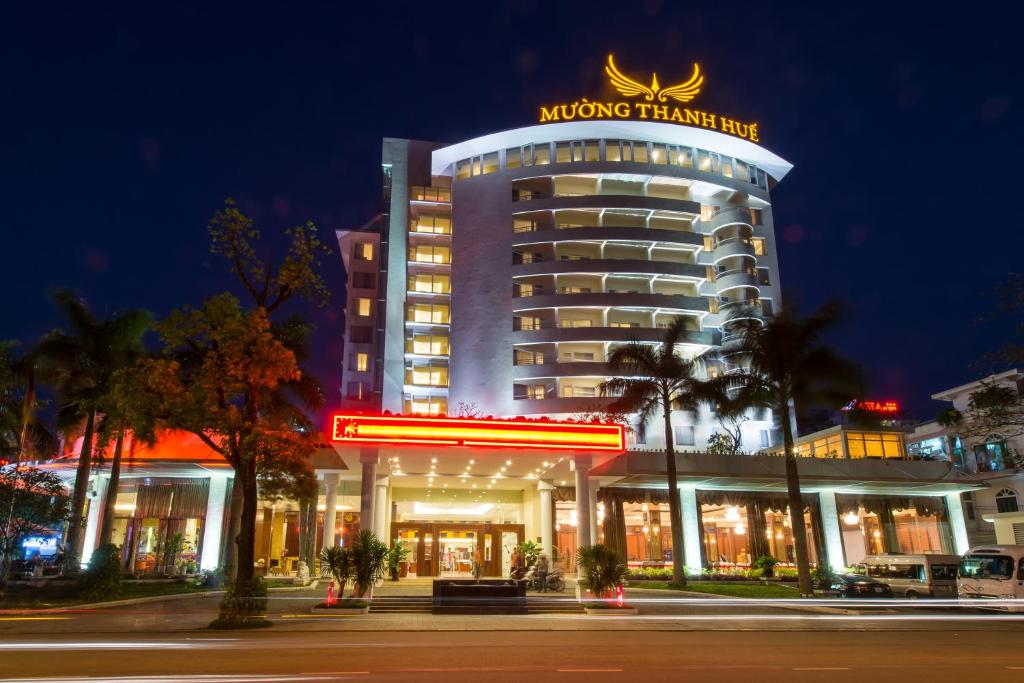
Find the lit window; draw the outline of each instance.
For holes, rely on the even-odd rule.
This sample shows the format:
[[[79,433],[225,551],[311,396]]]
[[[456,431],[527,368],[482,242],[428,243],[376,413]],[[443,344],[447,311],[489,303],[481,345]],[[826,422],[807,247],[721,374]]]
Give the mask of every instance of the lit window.
[[[361,372],[365,372],[368,370],[369,360],[369,355],[366,353],[360,353],[362,352],[356,354],[355,370]]]
[[[674,426],[674,440],[676,445],[687,446],[695,446],[695,438],[694,427],[690,426]]]
[[[356,313],[358,316],[365,317],[371,315],[371,299],[367,298],[356,298]]]
[[[355,257],[357,260],[372,261],[374,253],[374,245],[371,243],[357,243],[356,248]]]
[[[519,168],[521,164],[521,149],[517,147],[518,148],[510,148],[506,150],[506,169],[512,169]]]
[[[566,163],[571,161],[571,145],[567,142],[556,143],[556,163]]]

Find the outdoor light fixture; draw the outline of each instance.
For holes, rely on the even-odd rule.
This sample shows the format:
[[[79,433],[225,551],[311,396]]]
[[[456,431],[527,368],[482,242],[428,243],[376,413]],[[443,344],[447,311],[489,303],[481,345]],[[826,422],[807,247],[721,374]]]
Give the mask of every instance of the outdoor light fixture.
[[[844,515],[843,520],[845,524],[852,526],[858,524],[860,520],[859,515],[855,513],[851,512]]]

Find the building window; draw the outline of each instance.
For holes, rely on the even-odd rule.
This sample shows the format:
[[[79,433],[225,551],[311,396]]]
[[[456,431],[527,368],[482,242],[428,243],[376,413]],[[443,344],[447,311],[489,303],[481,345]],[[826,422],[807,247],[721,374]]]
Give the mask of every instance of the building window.
[[[482,161],[482,170],[483,174],[487,174],[495,172],[499,169],[499,161],[497,151],[483,155]]]
[[[877,458],[901,458],[904,454],[900,434],[890,433],[870,433],[850,432],[846,434],[849,458],[856,458],[870,457]]]
[[[449,351],[449,342],[448,337],[444,335],[428,334],[414,334],[406,340],[406,352],[420,355],[448,355]]]
[[[971,521],[975,521],[975,506],[972,492],[966,492],[961,495],[964,513],[967,519]]]
[[[646,422],[642,420],[638,420],[634,425],[635,443],[638,445],[647,445],[647,431]]]
[[[632,161],[640,163],[648,163],[648,146],[646,142],[634,142],[632,145]]]
[[[768,448],[771,446],[770,431],[766,429],[762,429],[764,430],[760,430],[760,448]]]
[[[363,382],[348,382],[347,385],[346,398],[353,400],[363,400],[368,397],[367,395],[365,386]]]
[[[676,445],[685,446],[695,446],[695,434],[693,426],[674,426],[674,440]]]
[[[363,317],[371,316],[371,299],[369,298],[360,297],[355,300],[356,315]]]
[[[447,400],[443,397],[421,396],[405,395],[405,413],[436,416],[441,415],[445,415],[447,411]]]
[[[352,275],[352,287],[359,289],[375,289],[376,273],[362,272],[354,272]]]
[[[421,245],[417,245],[414,251],[412,260],[416,262],[427,263],[446,264],[450,263],[450,249],[445,246]]]
[[[355,343],[372,343],[372,339],[373,331],[372,327],[366,326],[350,326],[350,342]]]
[[[1004,488],[997,493],[995,499],[998,513],[1014,512],[1018,512],[1019,510],[1016,492],[1011,489]]]
[[[360,352],[355,355],[355,365],[354,370],[361,372],[365,372],[368,370],[369,362],[369,353]]]
[[[407,311],[407,320],[419,323],[442,324],[448,324],[449,320],[449,308],[447,305],[433,304],[417,304],[419,303],[408,306]]]
[[[560,142],[556,144],[556,158],[555,156],[556,163],[567,163],[571,161],[571,146],[569,142]]]
[[[550,143],[545,143],[543,144],[535,144],[533,148],[533,165],[544,165],[549,164],[551,160],[550,153]]]
[[[510,148],[506,150],[506,169],[513,169],[521,167],[521,148]]]
[[[450,216],[444,215],[426,214],[422,214],[415,219],[412,224],[412,229],[414,232],[438,234],[451,234],[451,221]]]
[[[755,238],[751,240],[753,244],[754,250],[754,254],[757,256],[761,256],[765,255],[765,247],[764,240],[759,238]]]
[[[450,292],[450,277],[446,275],[416,274],[409,281],[409,291],[424,293],[435,293],[446,294]]]
[[[470,159],[466,159],[456,162],[456,179],[464,179],[470,177]]]
[[[355,246],[355,260],[372,261],[374,256],[374,247],[373,243],[357,243]]]

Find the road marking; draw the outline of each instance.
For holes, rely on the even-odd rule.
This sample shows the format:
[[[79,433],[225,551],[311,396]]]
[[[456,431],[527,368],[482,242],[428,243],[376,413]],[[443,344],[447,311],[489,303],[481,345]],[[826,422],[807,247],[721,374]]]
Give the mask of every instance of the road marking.
[[[563,673],[595,673],[618,672],[623,672],[623,669],[619,668],[614,669],[594,668],[579,668],[567,669],[561,668],[556,670],[556,672]]]
[[[796,671],[829,671],[850,670],[850,667],[794,667],[793,670]]]
[[[321,672],[303,672],[299,675],[309,675],[313,676],[326,675],[369,675],[371,671],[325,671]]]
[[[25,617],[0,617],[0,621],[36,621],[59,620],[67,620],[73,617],[59,616],[27,616]]]

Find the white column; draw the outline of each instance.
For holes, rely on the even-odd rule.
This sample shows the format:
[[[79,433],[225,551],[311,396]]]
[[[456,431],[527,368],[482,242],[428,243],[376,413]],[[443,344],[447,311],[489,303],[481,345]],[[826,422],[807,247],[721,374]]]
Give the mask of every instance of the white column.
[[[960,493],[951,493],[946,495],[946,500],[951,531],[953,536],[956,554],[964,555],[970,548]]]
[[[324,523],[323,544],[324,548],[331,547],[337,546],[337,490],[339,475],[336,473],[324,473],[323,478],[325,490],[325,506]]]
[[[591,536],[590,491],[589,471],[592,464],[591,456],[584,456],[576,455],[571,463],[575,473],[575,487],[577,522],[577,547],[581,547],[593,545],[593,541]]]
[[[590,521],[590,534],[592,543],[596,544],[601,542],[597,512],[597,487],[596,482],[591,482],[589,489],[589,498],[588,502]]]
[[[218,473],[211,476],[209,480],[208,498],[203,533],[203,546],[200,564],[200,568],[204,570],[213,570],[217,568],[221,554],[222,533],[226,503],[226,497],[228,476]]]
[[[692,486],[679,486],[681,501],[681,512],[683,529],[684,561],[686,567],[696,572],[700,570],[702,566],[700,546],[702,542],[700,538],[698,518],[699,511],[697,503],[696,488]],[[673,557],[677,550],[673,548]]]
[[[839,520],[835,492],[831,490],[824,490],[819,492],[821,520],[826,548],[831,569],[836,572],[841,572],[846,565],[842,540],[842,533]]]
[[[360,453],[360,459],[362,471],[361,476],[360,527],[360,533],[364,530],[373,530],[374,503],[376,483],[376,471],[379,460],[379,451],[375,448],[363,448]]]
[[[389,481],[388,477],[378,477],[376,480],[376,488],[374,500],[374,532],[379,539],[388,544],[390,544],[389,538],[390,534],[386,526],[388,494]]]
[[[552,502],[552,491],[554,487],[549,481],[538,481],[537,488],[539,492],[540,506],[541,543],[543,552],[547,553],[550,560],[554,548],[553,533]]]
[[[89,499],[89,503],[86,528],[82,547],[81,560],[82,567],[87,566],[96,545],[101,515],[104,505],[104,500],[109,478],[105,475],[96,475],[89,486],[94,492]]]

